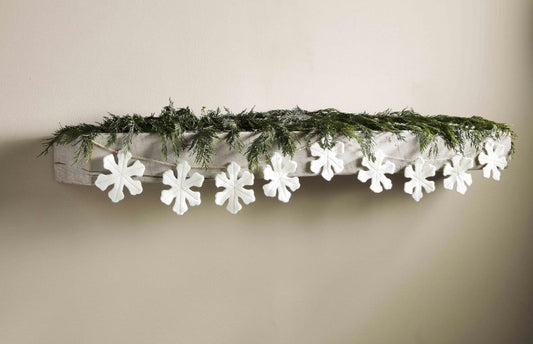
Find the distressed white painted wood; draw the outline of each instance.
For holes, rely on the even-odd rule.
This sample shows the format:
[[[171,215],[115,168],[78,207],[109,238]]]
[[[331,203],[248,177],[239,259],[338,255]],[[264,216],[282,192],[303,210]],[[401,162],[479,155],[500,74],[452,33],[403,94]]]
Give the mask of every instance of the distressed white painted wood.
[[[161,153],[161,142],[159,137],[153,134],[143,133],[135,136],[132,141],[131,150],[133,155],[150,159],[164,161],[170,164],[174,164],[178,161],[186,161],[192,166],[191,173],[198,172],[206,178],[214,178],[216,174],[225,169],[231,161],[235,161],[243,168],[247,168],[246,158],[241,154],[230,149],[225,143],[217,141],[215,153],[213,159],[212,168],[206,170],[198,166],[189,152],[181,152],[177,159],[168,143],[168,158],[165,160]],[[88,185],[93,185],[99,173],[104,172],[102,159],[111,152],[95,146],[93,153],[89,160],[81,160],[77,163],[73,164],[76,147],[72,145],[54,147],[54,164],[56,180],[65,183]],[[388,133],[375,134],[375,148],[381,150],[396,167],[395,173],[402,171],[405,167],[413,163],[420,156],[418,140],[414,134],[407,132],[403,135],[405,140],[399,140],[394,134]],[[345,150],[342,158],[344,162],[344,169],[339,175],[349,175],[357,173],[361,167],[362,150],[355,139],[341,139],[345,146]],[[294,158],[298,165],[295,176],[302,177],[315,175],[309,168],[311,161],[315,159],[303,145],[303,141]],[[146,169],[143,177],[139,178],[142,182],[161,182],[162,174],[173,167],[155,162],[143,160]],[[424,159],[440,170],[457,152],[447,149],[443,141],[438,141],[438,154],[434,156],[423,155]],[[473,147],[467,146],[463,156],[473,158],[475,163],[473,169],[482,169],[477,158],[478,153]],[[241,134],[241,138],[245,144],[249,144],[258,134],[245,132]],[[499,143],[503,144],[507,153],[508,161],[511,144],[510,137],[505,137]],[[108,134],[101,134],[95,140],[98,144],[106,145]],[[108,147],[114,150],[122,149],[121,136],[119,136],[118,143]],[[263,162],[256,173],[257,178],[262,178],[262,171],[267,162]],[[190,140],[194,134],[186,134],[186,138]]]

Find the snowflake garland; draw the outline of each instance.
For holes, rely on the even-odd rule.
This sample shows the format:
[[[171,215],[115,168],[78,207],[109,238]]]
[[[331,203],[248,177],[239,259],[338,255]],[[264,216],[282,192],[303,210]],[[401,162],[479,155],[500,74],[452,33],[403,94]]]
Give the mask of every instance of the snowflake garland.
[[[124,186],[128,189],[131,195],[141,194],[143,190],[141,182],[133,177],[142,177],[146,167],[137,159],[130,165],[132,154],[124,149],[115,153],[117,161],[112,153],[103,158],[103,166],[111,174],[99,174],[95,182],[96,186],[103,191],[114,184],[108,195],[112,202],[120,202],[124,197]],[[180,215],[186,213],[189,207],[201,204],[200,192],[191,190],[195,187],[202,187],[205,177],[198,173],[189,176],[191,166],[184,160],[176,166],[176,176],[172,170],[165,171],[162,176],[162,183],[171,187],[161,191],[161,201],[167,205],[174,203],[172,210]],[[224,172],[218,173],[215,178],[215,183],[218,188],[225,188],[215,194],[215,203],[220,206],[226,203],[226,209],[234,215],[243,209],[241,203],[249,204],[255,201],[254,190],[245,188],[254,184],[254,175],[247,170],[243,171],[236,162],[232,161]],[[269,182],[262,186],[266,197],[276,197],[282,202],[286,203],[290,200],[292,193],[300,188],[299,178],[295,174],[298,166],[296,162],[289,157],[275,152],[263,170],[263,178]],[[392,182],[386,175],[396,172],[396,165],[387,159],[382,151],[376,150],[374,160],[364,156],[361,163],[363,167],[358,172],[357,179],[364,183],[371,179],[370,188],[373,192],[378,193],[392,188]],[[435,191],[435,182],[427,178],[436,176],[436,167],[426,161],[423,157],[419,157],[404,169],[404,176],[409,180],[404,183],[404,192],[411,195],[418,203],[424,195]],[[331,180],[333,176],[343,170],[344,162],[339,156],[344,153],[344,144],[340,141],[331,149],[324,149],[316,142],[310,147],[311,155],[318,158],[311,161],[310,169],[314,173],[320,173],[325,180]],[[456,154],[443,168],[444,188],[464,194],[472,183],[472,176],[467,172],[474,167],[474,159]],[[476,157],[483,168],[484,177],[499,180],[501,172],[507,165],[507,150],[505,145],[489,140],[484,144],[484,150]]]
[[[315,142],[310,148],[311,155],[319,158],[312,161],[310,166],[311,172],[318,174],[322,169],[321,175],[325,180],[330,181],[334,175],[340,173],[344,168],[344,163],[342,159],[338,157],[336,157],[344,153],[344,146],[343,142],[336,143],[334,147],[330,149],[322,148],[319,144]]]
[[[118,164],[115,160],[113,154],[105,156],[103,160],[103,165],[105,169],[110,171],[112,174],[99,174],[95,183],[98,188],[103,191],[112,184],[114,184],[113,188],[109,191],[108,195],[111,201],[115,203],[121,201],[124,197],[123,189],[125,185],[131,195],[135,195],[140,194],[143,190],[141,182],[132,178],[134,176],[140,177],[144,175],[145,167],[139,160],[135,161],[130,167],[128,165],[132,155],[129,151],[121,150],[117,152]]]
[[[464,195],[466,193],[467,189],[472,183],[472,175],[466,172],[473,167],[473,159],[457,155],[452,158],[452,164],[446,163],[443,171],[443,175],[448,177],[444,179],[444,187],[449,190],[453,190],[455,183],[456,185],[456,191]]]
[[[404,171],[404,176],[407,178],[412,179],[404,184],[404,192],[411,195],[415,201],[419,202],[423,195],[422,189],[427,193],[435,192],[435,182],[428,180],[426,178],[435,176],[436,172],[436,167],[430,164],[426,163],[423,158],[419,157],[414,164],[406,167]]]
[[[231,162],[227,169],[227,175],[223,172],[216,175],[215,182],[217,187],[223,187],[225,190],[216,193],[215,198],[215,203],[221,207],[227,200],[228,202],[226,208],[230,213],[235,214],[241,210],[242,206],[239,201],[240,198],[245,204],[249,204],[255,201],[254,191],[250,189],[247,189],[243,186],[251,186],[254,182],[254,175],[245,170],[239,178],[239,172],[241,168],[237,163]]]
[[[271,159],[271,165],[266,166],[263,171],[264,179],[270,181],[269,183],[264,185],[263,188],[264,192],[267,197],[275,197],[277,193],[279,201],[287,203],[291,197],[291,193],[288,189],[294,192],[295,191],[300,188],[299,177],[289,177],[289,174],[295,172],[297,167],[297,163],[288,157],[282,157],[279,153],[275,153]]]
[[[163,191],[162,190],[160,199],[165,205],[170,205],[175,198],[175,203],[172,210],[179,215],[183,215],[188,210],[187,201],[190,206],[196,206],[201,204],[200,192],[191,190],[191,187],[201,187],[204,181],[204,177],[198,173],[194,173],[191,177],[187,178],[188,173],[191,169],[190,165],[186,162],[182,162],[176,166],[177,177],[175,177],[172,170],[168,170],[163,173],[162,183],[171,186],[171,188]]]
[[[384,161],[385,157],[384,153],[378,150],[375,154],[375,158],[372,162],[367,156],[363,157],[362,164],[365,167],[369,169],[367,170],[360,169],[357,179],[364,183],[370,179],[371,179],[371,183],[370,188],[373,192],[378,193],[382,192],[383,189],[390,190],[392,187],[392,181],[384,174],[390,174],[394,173],[395,169],[395,164],[390,161]]]
[[[503,170],[507,166],[506,151],[504,145],[495,143],[493,140],[490,140],[486,143],[484,148],[486,152],[480,152],[478,159],[481,165],[485,165],[483,168],[483,176],[486,178],[491,178],[491,174],[494,180],[499,181],[500,179],[500,174],[501,174],[499,170]]]

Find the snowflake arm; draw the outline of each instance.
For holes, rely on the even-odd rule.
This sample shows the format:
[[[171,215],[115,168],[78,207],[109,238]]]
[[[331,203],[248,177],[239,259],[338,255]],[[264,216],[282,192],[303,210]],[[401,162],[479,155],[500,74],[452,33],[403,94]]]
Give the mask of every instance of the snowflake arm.
[[[404,184],[404,192],[412,195],[413,199],[418,202],[423,196],[422,189],[427,193],[435,191],[435,182],[427,180],[427,178],[435,176],[436,172],[436,167],[430,164],[426,163],[423,158],[419,157],[414,164],[406,167],[404,171],[404,177],[412,179]]]
[[[240,198],[245,204],[249,204],[255,201],[254,190],[246,189],[244,186],[254,185],[254,175],[247,171],[243,172],[240,178],[238,176],[241,168],[237,163],[231,162],[227,169],[227,175],[223,172],[216,175],[215,183],[218,188],[223,187],[225,190],[216,193],[215,198],[215,203],[221,207],[227,200],[228,202],[226,208],[230,213],[235,214],[241,210],[242,206],[239,201]]]
[[[472,179],[471,174],[466,172],[473,167],[473,159],[457,155],[452,158],[452,164],[448,163],[444,166],[443,175],[448,177],[444,179],[444,187],[449,190],[453,190],[455,184],[457,184],[456,191],[464,195],[466,193],[467,189],[472,183]]]
[[[485,165],[483,168],[483,176],[486,178],[491,178],[491,173],[493,179],[499,181],[500,179],[500,170],[504,169],[507,165],[506,155],[506,151],[504,146],[500,144],[496,144],[493,140],[490,140],[486,143],[484,148],[486,152],[481,152],[478,158],[480,164]]]
[[[325,149],[321,147],[318,143],[315,143],[310,147],[311,155],[319,158],[312,161],[310,168],[313,173],[319,173],[322,169],[321,175],[325,180],[330,181],[334,175],[340,173],[344,168],[344,164],[343,159],[336,157],[344,153],[344,144],[338,141],[332,149]]]
[[[171,188],[161,192],[161,201],[167,205],[170,205],[175,198],[175,203],[172,210],[179,215],[183,215],[188,210],[187,201],[190,206],[196,206],[201,204],[200,192],[191,190],[192,187],[201,187],[204,181],[204,177],[196,172],[189,178],[186,178],[191,168],[187,162],[182,162],[176,166],[177,177],[175,177],[172,170],[167,170],[163,175],[163,184],[171,186]]]
[[[263,188],[265,195],[269,197],[275,197],[278,193],[278,199],[283,202],[288,202],[291,196],[291,192],[287,189],[294,191],[300,187],[299,178],[297,177],[289,177],[288,175],[295,172],[297,167],[297,163],[289,158],[287,157],[282,157],[279,153],[275,153],[271,159],[271,165],[266,166],[263,171],[264,179],[270,181],[269,183],[264,185]]]
[[[135,161],[130,167],[128,165],[132,155],[129,151],[122,150],[117,153],[118,159],[118,163],[116,162],[112,154],[106,156],[103,160],[103,167],[112,173],[107,175],[100,174],[94,184],[103,191],[112,184],[115,184],[108,194],[109,198],[115,203],[121,201],[124,197],[123,189],[125,185],[131,195],[135,195],[140,194],[143,190],[141,182],[132,178],[134,176],[140,177],[144,174],[145,166],[139,161]]]
[[[390,174],[394,173],[395,169],[395,164],[390,161],[385,161],[384,163],[385,155],[380,151],[375,152],[375,160],[373,161],[367,157],[363,157],[362,164],[365,167],[369,169],[367,170],[361,169],[358,174],[358,180],[364,183],[370,179],[371,183],[370,188],[373,192],[378,193],[382,192],[384,189],[388,190],[392,188],[392,181],[384,174]]]

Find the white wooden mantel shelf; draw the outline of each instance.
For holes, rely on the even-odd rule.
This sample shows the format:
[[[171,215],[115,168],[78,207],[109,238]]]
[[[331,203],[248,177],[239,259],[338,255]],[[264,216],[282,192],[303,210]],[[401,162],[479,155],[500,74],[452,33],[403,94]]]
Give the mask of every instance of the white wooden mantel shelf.
[[[66,183],[88,185],[93,185],[99,173],[108,173],[103,168],[103,158],[111,152],[99,146],[106,146],[109,134],[101,134],[95,138],[96,145],[91,156],[88,160],[82,158],[78,163],[73,163],[77,147],[73,145],[54,145],[54,165],[56,181]],[[162,174],[171,167],[177,160],[168,142],[168,153],[167,160],[161,155],[161,140],[157,135],[148,133],[137,134],[133,139],[130,150],[134,156],[142,157],[148,159],[141,162],[146,166],[144,176],[139,178],[142,182],[161,182]],[[392,161],[396,166],[396,173],[400,172],[407,166],[413,163],[420,155],[418,140],[413,133],[405,132],[403,141],[397,138],[395,134],[389,133],[379,133],[374,136],[375,150],[381,150],[388,160]],[[204,169],[198,166],[189,152],[185,151],[180,153],[178,161],[187,161],[192,167],[191,173],[199,172],[206,178],[213,178],[233,160],[243,168],[247,168],[246,156],[231,149],[223,142],[217,141],[212,163],[210,169]],[[357,173],[361,166],[362,152],[359,145],[355,139],[339,139],[345,146],[345,151],[342,157],[345,168],[339,175],[349,175]],[[293,159],[298,163],[298,167],[294,175],[301,177],[316,175],[309,170],[310,162],[315,159],[305,147],[301,144]],[[438,140],[438,153],[433,156],[421,155],[439,170],[458,153],[447,148],[443,140]],[[475,159],[473,169],[482,169],[477,158],[478,152],[471,145],[464,148],[463,156]],[[240,136],[246,146],[259,134],[244,132]],[[511,147],[511,137],[503,137],[500,143],[506,147],[508,161]],[[122,148],[122,136],[119,135],[117,143],[108,147],[112,150],[118,150]],[[265,165],[264,160],[255,176],[262,178],[262,170]],[[193,134],[186,134],[186,139],[190,140]],[[164,161],[164,165],[156,161]]]

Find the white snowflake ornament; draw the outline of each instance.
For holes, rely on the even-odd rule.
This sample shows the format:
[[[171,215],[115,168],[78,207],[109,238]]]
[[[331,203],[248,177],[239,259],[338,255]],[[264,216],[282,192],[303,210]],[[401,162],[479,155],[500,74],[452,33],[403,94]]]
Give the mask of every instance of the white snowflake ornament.
[[[191,168],[187,162],[182,162],[176,166],[177,177],[175,177],[172,170],[164,171],[162,183],[171,186],[171,188],[161,192],[161,201],[167,205],[170,205],[174,199],[176,200],[172,210],[179,215],[182,215],[188,210],[187,201],[190,206],[196,206],[201,204],[200,192],[191,190],[192,187],[201,187],[204,181],[204,177],[198,173],[194,173],[190,178],[186,178]]]
[[[313,173],[319,173],[322,169],[321,175],[325,180],[330,181],[335,174],[341,172],[344,168],[344,163],[342,159],[336,156],[340,155],[344,153],[344,144],[338,141],[332,149],[327,149],[323,148],[317,143],[315,143],[310,147],[311,155],[318,158],[311,162],[310,168]]]
[[[404,184],[404,192],[412,195],[413,199],[418,202],[423,196],[422,189],[427,193],[435,191],[435,182],[428,180],[426,178],[435,176],[436,172],[436,167],[430,164],[426,163],[423,158],[419,157],[414,164],[406,167],[404,171],[404,177],[412,179]]]
[[[135,195],[140,194],[143,190],[141,182],[132,178],[134,176],[141,177],[144,173],[145,167],[141,162],[137,160],[130,167],[128,165],[132,155],[129,151],[120,150],[117,154],[118,160],[116,164],[113,154],[105,156],[103,160],[103,167],[112,173],[107,175],[102,174],[98,175],[95,184],[99,189],[103,191],[112,184],[115,184],[108,194],[109,198],[115,203],[121,201],[124,197],[123,189],[125,185],[131,195]]]
[[[269,197],[275,197],[277,192],[279,201],[288,202],[291,196],[291,192],[287,189],[294,191],[300,187],[299,178],[297,177],[289,177],[288,175],[295,172],[297,167],[297,163],[288,157],[282,157],[279,153],[275,153],[271,159],[271,165],[267,165],[263,171],[265,181],[266,180],[270,180],[269,184],[264,185],[263,188],[265,195]]]
[[[390,174],[394,173],[395,169],[395,164],[390,161],[384,161],[385,155],[379,150],[375,152],[375,160],[373,161],[367,157],[363,157],[362,164],[363,166],[368,168],[368,170],[361,169],[358,174],[358,180],[364,183],[370,179],[371,179],[371,183],[370,188],[373,192],[378,193],[382,192],[384,189],[388,190],[392,188],[392,181],[384,174]]]
[[[473,159],[457,155],[452,158],[452,164],[448,163],[444,166],[443,175],[448,177],[444,179],[444,187],[449,190],[453,190],[455,184],[457,184],[456,191],[464,195],[467,191],[467,187],[472,184],[472,175],[466,172],[473,167]]]
[[[245,204],[249,204],[255,201],[254,191],[246,188],[243,186],[253,185],[254,181],[254,175],[247,171],[243,172],[240,178],[239,177],[240,166],[236,162],[231,162],[227,169],[227,175],[223,172],[216,175],[215,180],[216,186],[225,188],[225,190],[216,193],[215,198],[215,203],[221,207],[227,200],[228,202],[226,208],[230,213],[235,214],[241,210],[242,206],[239,202],[240,198]]]
[[[478,159],[481,165],[485,165],[483,168],[483,176],[486,178],[491,178],[491,173],[493,179],[499,181],[500,179],[500,171],[498,170],[503,170],[507,166],[506,151],[505,146],[500,144],[496,144],[493,140],[486,141],[486,143],[484,148],[486,152],[480,152]]]

